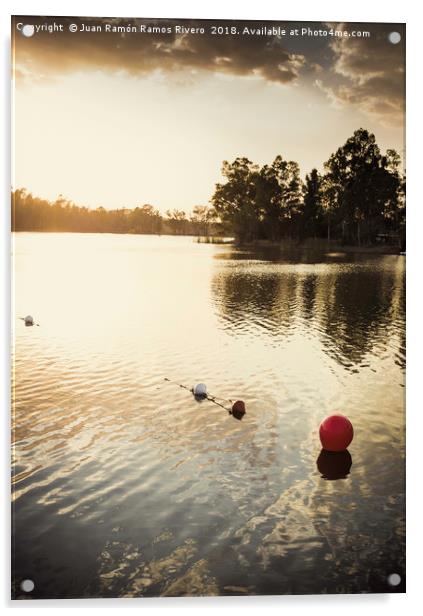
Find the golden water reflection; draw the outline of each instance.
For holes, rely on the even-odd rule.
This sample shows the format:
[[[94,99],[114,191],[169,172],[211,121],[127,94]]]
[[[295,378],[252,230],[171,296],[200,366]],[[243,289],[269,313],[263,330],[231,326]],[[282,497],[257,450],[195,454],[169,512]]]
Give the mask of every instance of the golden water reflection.
[[[387,591],[386,578],[393,571],[404,572],[404,459],[405,267],[404,257],[312,253],[298,249],[284,253],[194,243],[191,238],[76,234],[21,234],[14,239],[15,298],[13,399],[13,480],[15,589],[23,576],[35,580],[37,597],[133,596]],[[349,416],[356,435],[346,455],[334,462],[321,455],[317,429],[322,418],[337,410]],[[188,386],[204,381],[213,396],[246,402],[247,414],[239,422],[212,402],[197,403],[187,391],[167,382],[165,377]],[[18,318],[31,313],[40,327],[28,327]]]

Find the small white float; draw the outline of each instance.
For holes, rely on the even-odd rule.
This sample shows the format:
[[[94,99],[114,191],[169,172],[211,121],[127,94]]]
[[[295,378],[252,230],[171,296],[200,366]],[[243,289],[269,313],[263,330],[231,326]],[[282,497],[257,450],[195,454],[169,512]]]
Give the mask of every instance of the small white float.
[[[205,384],[204,383],[200,383],[196,385],[195,385],[192,391],[193,391],[194,396],[198,398],[206,398],[207,396],[207,388]]]

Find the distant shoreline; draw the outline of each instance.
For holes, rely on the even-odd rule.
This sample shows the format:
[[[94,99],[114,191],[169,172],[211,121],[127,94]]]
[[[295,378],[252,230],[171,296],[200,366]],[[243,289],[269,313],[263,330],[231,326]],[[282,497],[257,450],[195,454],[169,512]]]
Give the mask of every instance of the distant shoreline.
[[[321,238],[307,238],[302,241],[285,239],[278,241],[273,241],[265,239],[242,243],[238,242],[234,239],[227,236],[205,236],[189,234],[126,233],[106,231],[78,231],[56,230],[22,230],[16,231],[12,230],[12,233],[47,233],[111,235],[120,235],[162,237],[181,237],[192,238],[201,244],[231,245],[242,248],[271,248],[310,249],[326,251],[331,251],[349,254],[373,254],[400,255],[401,251],[399,247],[392,245],[384,244],[362,245],[344,245],[338,240],[329,240]]]
[[[253,248],[266,247],[271,248],[310,249],[352,254],[352,253],[363,254],[377,254],[400,255],[402,250],[397,246],[387,244],[355,245],[347,244],[343,245],[339,240],[332,240],[308,238],[300,242],[297,240],[283,240],[273,242],[269,240],[257,240],[253,242],[241,244],[236,242],[232,243],[241,247]]]

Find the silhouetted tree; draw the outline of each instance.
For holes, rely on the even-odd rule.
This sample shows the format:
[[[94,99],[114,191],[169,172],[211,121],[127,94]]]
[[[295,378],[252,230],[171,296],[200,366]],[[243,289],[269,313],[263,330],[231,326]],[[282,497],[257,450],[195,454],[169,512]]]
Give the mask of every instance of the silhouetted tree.
[[[381,226],[388,210],[397,207],[397,197],[400,184],[399,165],[399,158],[394,150],[389,150],[383,157],[372,133],[360,128],[333,154],[324,165],[326,173],[323,181],[324,195],[323,201],[328,223],[328,234],[330,234],[330,224],[336,225],[338,232],[340,227],[342,240],[355,240],[360,245],[364,235],[367,241],[374,241],[376,229]]]
[[[246,158],[237,158],[233,163],[223,162],[222,174],[228,181],[224,184],[216,184],[216,188],[211,200],[213,206],[225,229],[229,229],[241,241],[251,241],[258,237],[260,219],[256,199],[256,194],[258,167]]]
[[[298,223],[301,215],[302,207],[302,186],[299,171],[299,167],[297,163],[292,161],[285,161],[281,156],[277,156],[272,164],[277,180],[279,189],[277,198],[280,206],[281,213],[282,231],[283,235],[291,237],[298,234]]]
[[[405,246],[405,178],[400,171],[401,161],[396,151],[391,149],[382,154],[372,133],[360,127],[326,162],[322,177],[315,168],[307,175],[303,185],[297,163],[277,156],[271,164],[260,167],[247,158],[238,157],[231,163],[223,161],[222,173],[226,181],[216,185],[210,206],[196,205],[189,219],[183,210],[167,211],[164,217],[152,205],[147,204],[131,209],[123,208],[112,210],[78,207],[61,195],[52,203],[34,196],[21,187],[12,192],[12,229],[16,231],[70,231],[79,232],[195,234],[208,236],[210,232],[232,234],[241,242],[249,242],[262,238],[277,241],[284,237],[301,239],[326,235],[328,239],[340,239],[344,242],[357,242],[396,241],[404,250]]]
[[[174,210],[166,212],[167,221],[167,226],[171,233],[183,235],[187,234],[188,228],[188,220],[185,212],[180,210],[174,209]]]
[[[130,210],[128,216],[129,227],[131,233],[140,233],[149,234],[160,233],[162,229],[162,218],[159,212],[152,205],[146,204],[141,207],[138,207],[133,210]]]
[[[282,213],[280,199],[280,188],[275,170],[273,166],[264,165],[255,176],[256,192],[255,196],[261,231],[261,235],[274,241],[280,239],[281,233],[281,229]]]
[[[193,208],[193,212],[191,218],[192,228],[195,229],[196,234],[204,236],[209,236],[212,224],[215,218],[215,212],[212,207],[198,205]]]
[[[302,237],[318,237],[322,234],[324,222],[323,217],[324,215],[322,193],[322,179],[316,168],[311,170],[310,174],[306,175],[305,182],[303,189],[303,197],[302,226],[301,224]]]

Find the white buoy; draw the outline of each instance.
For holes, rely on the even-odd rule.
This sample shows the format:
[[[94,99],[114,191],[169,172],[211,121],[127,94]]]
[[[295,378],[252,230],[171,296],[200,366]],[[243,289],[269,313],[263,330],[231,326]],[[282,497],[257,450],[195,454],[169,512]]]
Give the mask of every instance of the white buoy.
[[[199,383],[193,388],[193,392],[195,396],[199,398],[203,398],[207,397],[207,389],[205,384],[203,383]]]
[[[32,316],[31,315],[27,315],[24,319],[25,325],[28,326],[33,326],[34,324],[34,320]]]

